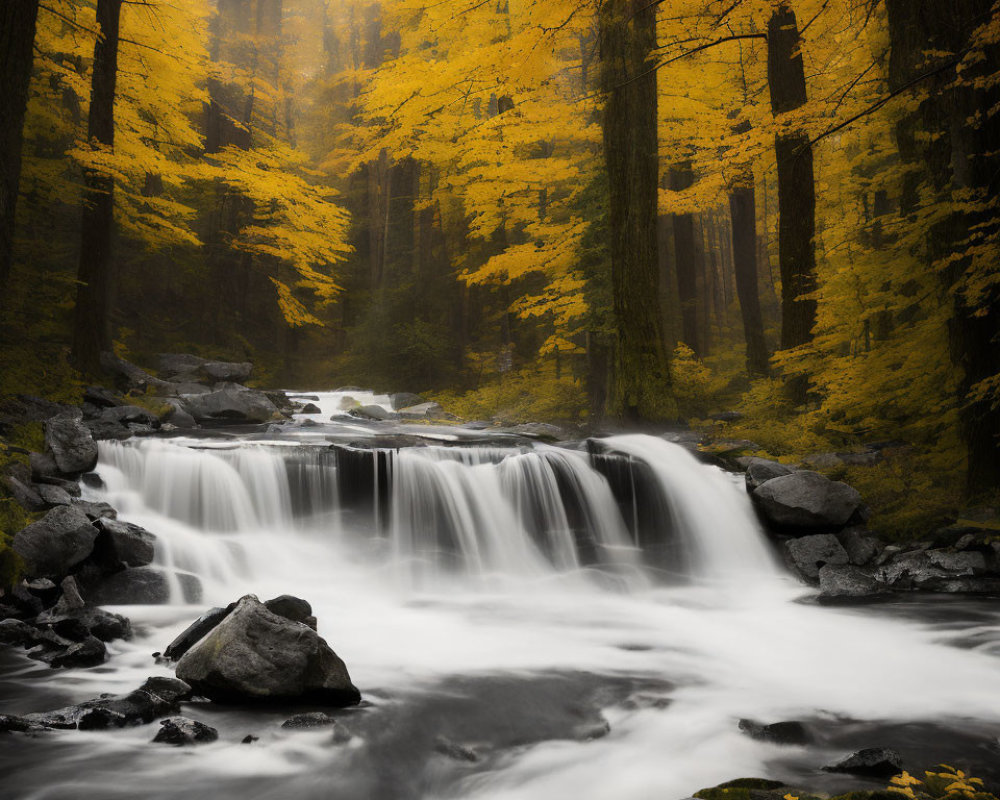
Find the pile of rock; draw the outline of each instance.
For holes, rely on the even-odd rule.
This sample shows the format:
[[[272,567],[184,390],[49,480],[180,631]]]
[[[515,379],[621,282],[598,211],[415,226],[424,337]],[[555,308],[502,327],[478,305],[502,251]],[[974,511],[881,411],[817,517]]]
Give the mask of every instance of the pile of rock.
[[[928,541],[901,546],[885,544],[863,526],[869,515],[858,491],[844,483],[831,480],[817,473],[754,457],[746,460],[746,485],[763,524],[780,540],[787,564],[807,582],[819,586],[821,602],[856,602],[895,592],[922,591],[979,594],[1000,594],[1000,542],[985,529],[952,527],[939,532]]]

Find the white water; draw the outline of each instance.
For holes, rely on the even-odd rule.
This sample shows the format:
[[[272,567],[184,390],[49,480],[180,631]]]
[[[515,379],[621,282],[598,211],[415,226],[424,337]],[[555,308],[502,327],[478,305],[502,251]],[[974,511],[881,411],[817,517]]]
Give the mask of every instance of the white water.
[[[793,602],[808,593],[777,567],[741,489],[720,471],[700,464],[682,449],[651,436],[623,436],[604,443],[651,466],[692,562],[689,582],[665,587],[648,578],[605,480],[588,466],[586,454],[543,447],[521,450],[423,448],[401,451],[392,461],[388,520],[344,512],[333,463],[318,450],[253,443],[204,449],[204,442],[147,440],[102,445],[99,471],[108,487],[95,494],[158,535],[157,564],[171,576],[177,598],[184,573],[200,577],[205,604],[222,605],[249,591],[265,598],[291,592],[311,601],[323,634],[348,664],[355,683],[383,709],[447,689],[452,676],[578,672],[651,678],[674,683],[668,709],[608,707],[611,735],[590,743],[553,741],[504,753],[495,769],[424,791],[425,796],[530,800],[558,798],[674,799],[733,777],[770,774],[769,761],[792,750],[750,740],[736,729],[740,716],[772,721],[794,718],[932,720],[968,718],[1000,724],[1000,672],[994,636],[977,650],[953,649],[932,626]],[[366,741],[333,751],[316,736],[290,736],[273,724],[256,731],[263,741],[251,748],[237,744],[245,729],[194,752],[159,749],[150,757],[146,729],[90,739],[97,752],[128,752],[127,778],[140,788],[182,771],[211,797],[245,796],[225,788],[233,777],[260,776],[252,797],[291,798],[311,773],[349,775]],[[144,639],[117,645],[110,671],[73,673],[80,699],[102,691],[128,690],[154,671],[148,652],[162,649],[202,608],[176,606],[123,609],[149,632]],[[818,753],[818,765],[843,753]],[[579,541],[594,543],[590,557]]]

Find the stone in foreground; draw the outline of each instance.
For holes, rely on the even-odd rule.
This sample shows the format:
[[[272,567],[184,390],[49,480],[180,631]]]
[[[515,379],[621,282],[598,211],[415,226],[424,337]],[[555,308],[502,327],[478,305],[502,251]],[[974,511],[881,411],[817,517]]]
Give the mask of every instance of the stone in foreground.
[[[234,611],[183,656],[176,666],[177,677],[192,686],[196,692],[218,702],[266,702],[299,699],[334,707],[357,705],[361,694],[351,681],[346,665],[320,636],[306,624],[287,619],[271,612],[255,596],[247,595],[239,601]]]
[[[768,523],[781,530],[809,532],[841,530],[861,510],[862,504],[861,496],[856,490],[844,483],[830,480],[817,473],[803,470],[768,480],[753,491],[752,497],[760,512]]]

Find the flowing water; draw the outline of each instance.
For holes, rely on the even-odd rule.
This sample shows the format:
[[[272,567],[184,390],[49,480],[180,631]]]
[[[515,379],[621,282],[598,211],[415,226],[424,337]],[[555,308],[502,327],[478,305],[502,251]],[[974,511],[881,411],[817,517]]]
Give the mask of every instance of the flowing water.
[[[157,535],[156,567],[170,580],[168,605],[121,607],[140,631],[134,641],[112,644],[113,658],[101,669],[56,672],[10,654],[0,664],[0,711],[22,713],[136,687],[148,675],[170,673],[151,658],[207,606],[226,604],[248,592],[266,598],[289,592],[310,600],[322,634],[346,662],[368,705],[343,715],[354,739],[335,746],[327,733],[292,733],[279,727],[287,711],[188,705],[184,713],[220,728],[220,741],[191,751],[152,746],[150,727],[108,733],[54,732],[40,740],[0,741],[1,797],[60,798],[515,798],[674,799],[736,776],[769,775],[839,789],[861,784],[824,777],[817,768],[863,745],[896,745],[909,758],[971,758],[981,772],[1000,759],[1000,613],[989,603],[931,601],[838,611],[808,603],[810,592],[784,573],[756,521],[741,482],[661,438],[628,434],[574,447],[557,447],[452,427],[370,424],[339,416],[345,392],[320,395],[322,412],[266,435],[102,443],[98,470],[105,486],[88,492]],[[738,719],[810,721],[818,737],[811,747],[781,747],[752,740],[738,731]],[[475,761],[443,755],[439,737],[478,754]],[[386,433],[421,438],[424,446],[384,447]],[[388,404],[386,397],[348,392],[359,402]]]

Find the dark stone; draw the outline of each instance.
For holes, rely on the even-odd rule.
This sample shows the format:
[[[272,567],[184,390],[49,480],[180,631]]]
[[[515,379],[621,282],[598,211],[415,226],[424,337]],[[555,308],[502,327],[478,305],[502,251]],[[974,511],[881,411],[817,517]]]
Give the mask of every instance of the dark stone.
[[[278,412],[278,408],[264,393],[234,384],[227,384],[207,394],[195,395],[187,395],[182,399],[185,410],[198,422],[262,423],[271,420]]]
[[[893,750],[878,748],[865,748],[834,764],[822,767],[824,771],[834,773],[842,773],[881,778],[889,778],[902,772],[902,760],[899,754]]]
[[[67,506],[73,504],[73,498],[65,489],[60,486],[47,484],[36,484],[34,488],[44,503],[46,508],[52,508],[62,505]]]
[[[837,534],[838,540],[847,553],[851,564],[858,566],[864,566],[873,562],[878,554],[879,550],[879,540],[863,528],[856,527],[844,530]]]
[[[146,679],[140,689],[163,700],[167,703],[173,704],[191,699],[193,692],[190,686],[184,682],[175,678],[159,676],[154,676]]]
[[[475,763],[479,761],[479,756],[473,749],[459,744],[444,737],[439,737],[435,740],[434,747],[434,751],[451,759],[471,763]]]
[[[772,791],[784,787],[783,782],[768,779],[756,778],[740,778],[720,784],[717,788],[722,789],[744,789],[754,791]]]
[[[4,598],[7,604],[15,607],[18,611],[21,617],[33,617],[40,613],[44,608],[44,604],[39,596],[35,593],[31,591],[25,583],[21,583],[14,586],[7,592]]]
[[[149,568],[131,568],[107,577],[87,590],[88,597],[92,602],[102,605],[152,605],[168,603],[170,595],[169,585],[165,576],[159,571]]]
[[[79,483],[76,479],[68,479],[54,475],[47,475],[45,476],[39,476],[37,480],[39,484],[43,484],[60,488],[73,498],[79,498],[82,494]]]
[[[756,457],[747,458],[746,475],[746,484],[748,492],[751,492],[769,480],[795,473],[795,468],[778,462]]]
[[[228,382],[243,383],[251,377],[253,370],[253,363],[245,362],[228,362],[210,361],[201,365],[200,372],[213,382]]]
[[[322,413],[322,409],[321,409],[313,403],[309,403],[302,407],[299,413],[306,414],[317,414]]]
[[[798,471],[789,475],[773,478],[753,490],[752,497],[765,520],[777,529],[807,532],[842,529],[859,511],[862,505],[861,498],[856,490],[844,483],[832,481],[817,473],[808,471]]]
[[[265,607],[274,614],[295,622],[305,623],[312,615],[312,607],[306,600],[289,595],[283,595],[264,602]]]
[[[357,418],[375,421],[386,421],[399,419],[399,415],[393,412],[388,411],[380,406],[374,405],[369,405],[350,409],[348,414]]]
[[[938,550],[917,550],[893,554],[875,571],[875,578],[897,590],[915,589],[946,592],[964,592],[968,582],[981,578],[987,567],[985,556],[976,550],[957,553]]]
[[[177,401],[170,402],[171,410],[164,416],[164,421],[178,428],[185,429],[192,429],[198,426],[197,422],[193,416],[189,413],[185,409],[181,403]]]
[[[293,716],[281,724],[281,728],[298,730],[305,729],[312,729],[333,726],[337,722],[335,718],[323,712],[312,712]]]
[[[42,497],[38,491],[36,486],[22,481],[12,475],[4,476],[4,483],[13,498],[21,507],[30,512],[38,512],[46,510],[51,507]]]
[[[249,734],[241,740],[241,744],[251,744],[257,741],[259,741],[259,737]]]
[[[24,561],[27,574],[33,577],[63,577],[76,565],[82,562],[92,552],[98,532],[84,512],[72,506],[58,506],[50,511],[40,520],[26,527],[14,536],[12,547]]]
[[[819,534],[789,540],[784,544],[787,561],[802,577],[811,582],[818,581],[820,569],[827,565],[848,565],[849,556],[833,534]]]
[[[82,641],[73,644],[62,653],[55,656],[49,663],[55,668],[87,668],[100,665],[106,660],[107,654],[104,642],[93,636],[89,636]]]
[[[94,502],[75,499],[72,504],[74,508],[81,510],[92,522],[102,518],[112,519],[116,519],[117,515],[117,511],[108,504],[104,502]]]
[[[307,626],[273,614],[255,596],[249,595],[240,600],[233,612],[181,658],[176,667],[177,676],[192,686],[199,694],[223,702],[264,702],[297,698],[336,707],[355,705],[360,702],[360,693],[352,683],[345,664],[319,635]]]
[[[51,476],[58,477],[61,475],[59,468],[53,456],[48,453],[43,454],[37,453],[31,453],[29,457],[29,462],[32,478],[37,481]]]
[[[111,519],[100,518],[94,523],[100,532],[95,543],[95,556],[131,567],[141,567],[149,565],[153,561],[155,552],[154,544],[155,536],[140,526]]]
[[[813,737],[804,724],[798,721],[786,721],[770,724],[761,724],[749,719],[740,719],[738,728],[755,740],[770,742],[779,745],[807,745],[813,741]]]
[[[871,599],[885,593],[887,588],[877,581],[871,572],[854,566],[826,565],[819,569],[820,601],[825,603],[848,602]]]
[[[151,677],[140,688],[124,695],[102,697],[54,711],[25,715],[25,721],[45,728],[68,729],[75,728],[97,730],[128,727],[151,723],[156,718],[176,710],[177,703],[191,697],[191,688],[179,680],[163,677]]]
[[[76,475],[94,470],[98,459],[98,449],[90,432],[79,419],[69,416],[60,416],[48,420],[45,425],[45,441],[47,450],[52,456],[60,472],[69,475]]]
[[[178,660],[199,641],[219,624],[234,609],[236,604],[234,603],[225,608],[215,608],[211,609],[201,616],[180,634],[168,645],[163,654],[166,659]]]
[[[154,738],[152,742],[177,746],[185,746],[212,742],[218,740],[218,730],[197,721],[182,717],[173,717],[161,721],[161,728]]]
[[[147,425],[154,428],[159,427],[160,422],[158,416],[144,408],[132,405],[127,405],[106,409],[101,415],[101,420],[110,423],[116,423],[120,425],[136,424]]]
[[[126,618],[97,607],[88,605],[81,608],[65,611],[55,609],[38,616],[37,625],[46,627],[61,637],[76,642],[83,642],[92,636],[104,642],[109,642],[121,639],[130,639],[132,635],[131,622]]]
[[[109,408],[124,405],[124,400],[122,395],[118,392],[101,387],[93,386],[89,386],[84,391],[84,401],[98,407],[105,408]]]
[[[32,626],[23,621],[11,618],[0,620],[0,644],[12,646],[25,646],[35,643],[37,632]]]
[[[29,721],[23,718],[4,714],[0,714],[0,733],[21,732],[27,732],[33,729],[33,725]]]
[[[99,418],[94,420],[89,420],[85,423],[95,441],[111,441],[115,440],[122,441],[130,438],[133,434],[130,429],[116,422]]]

